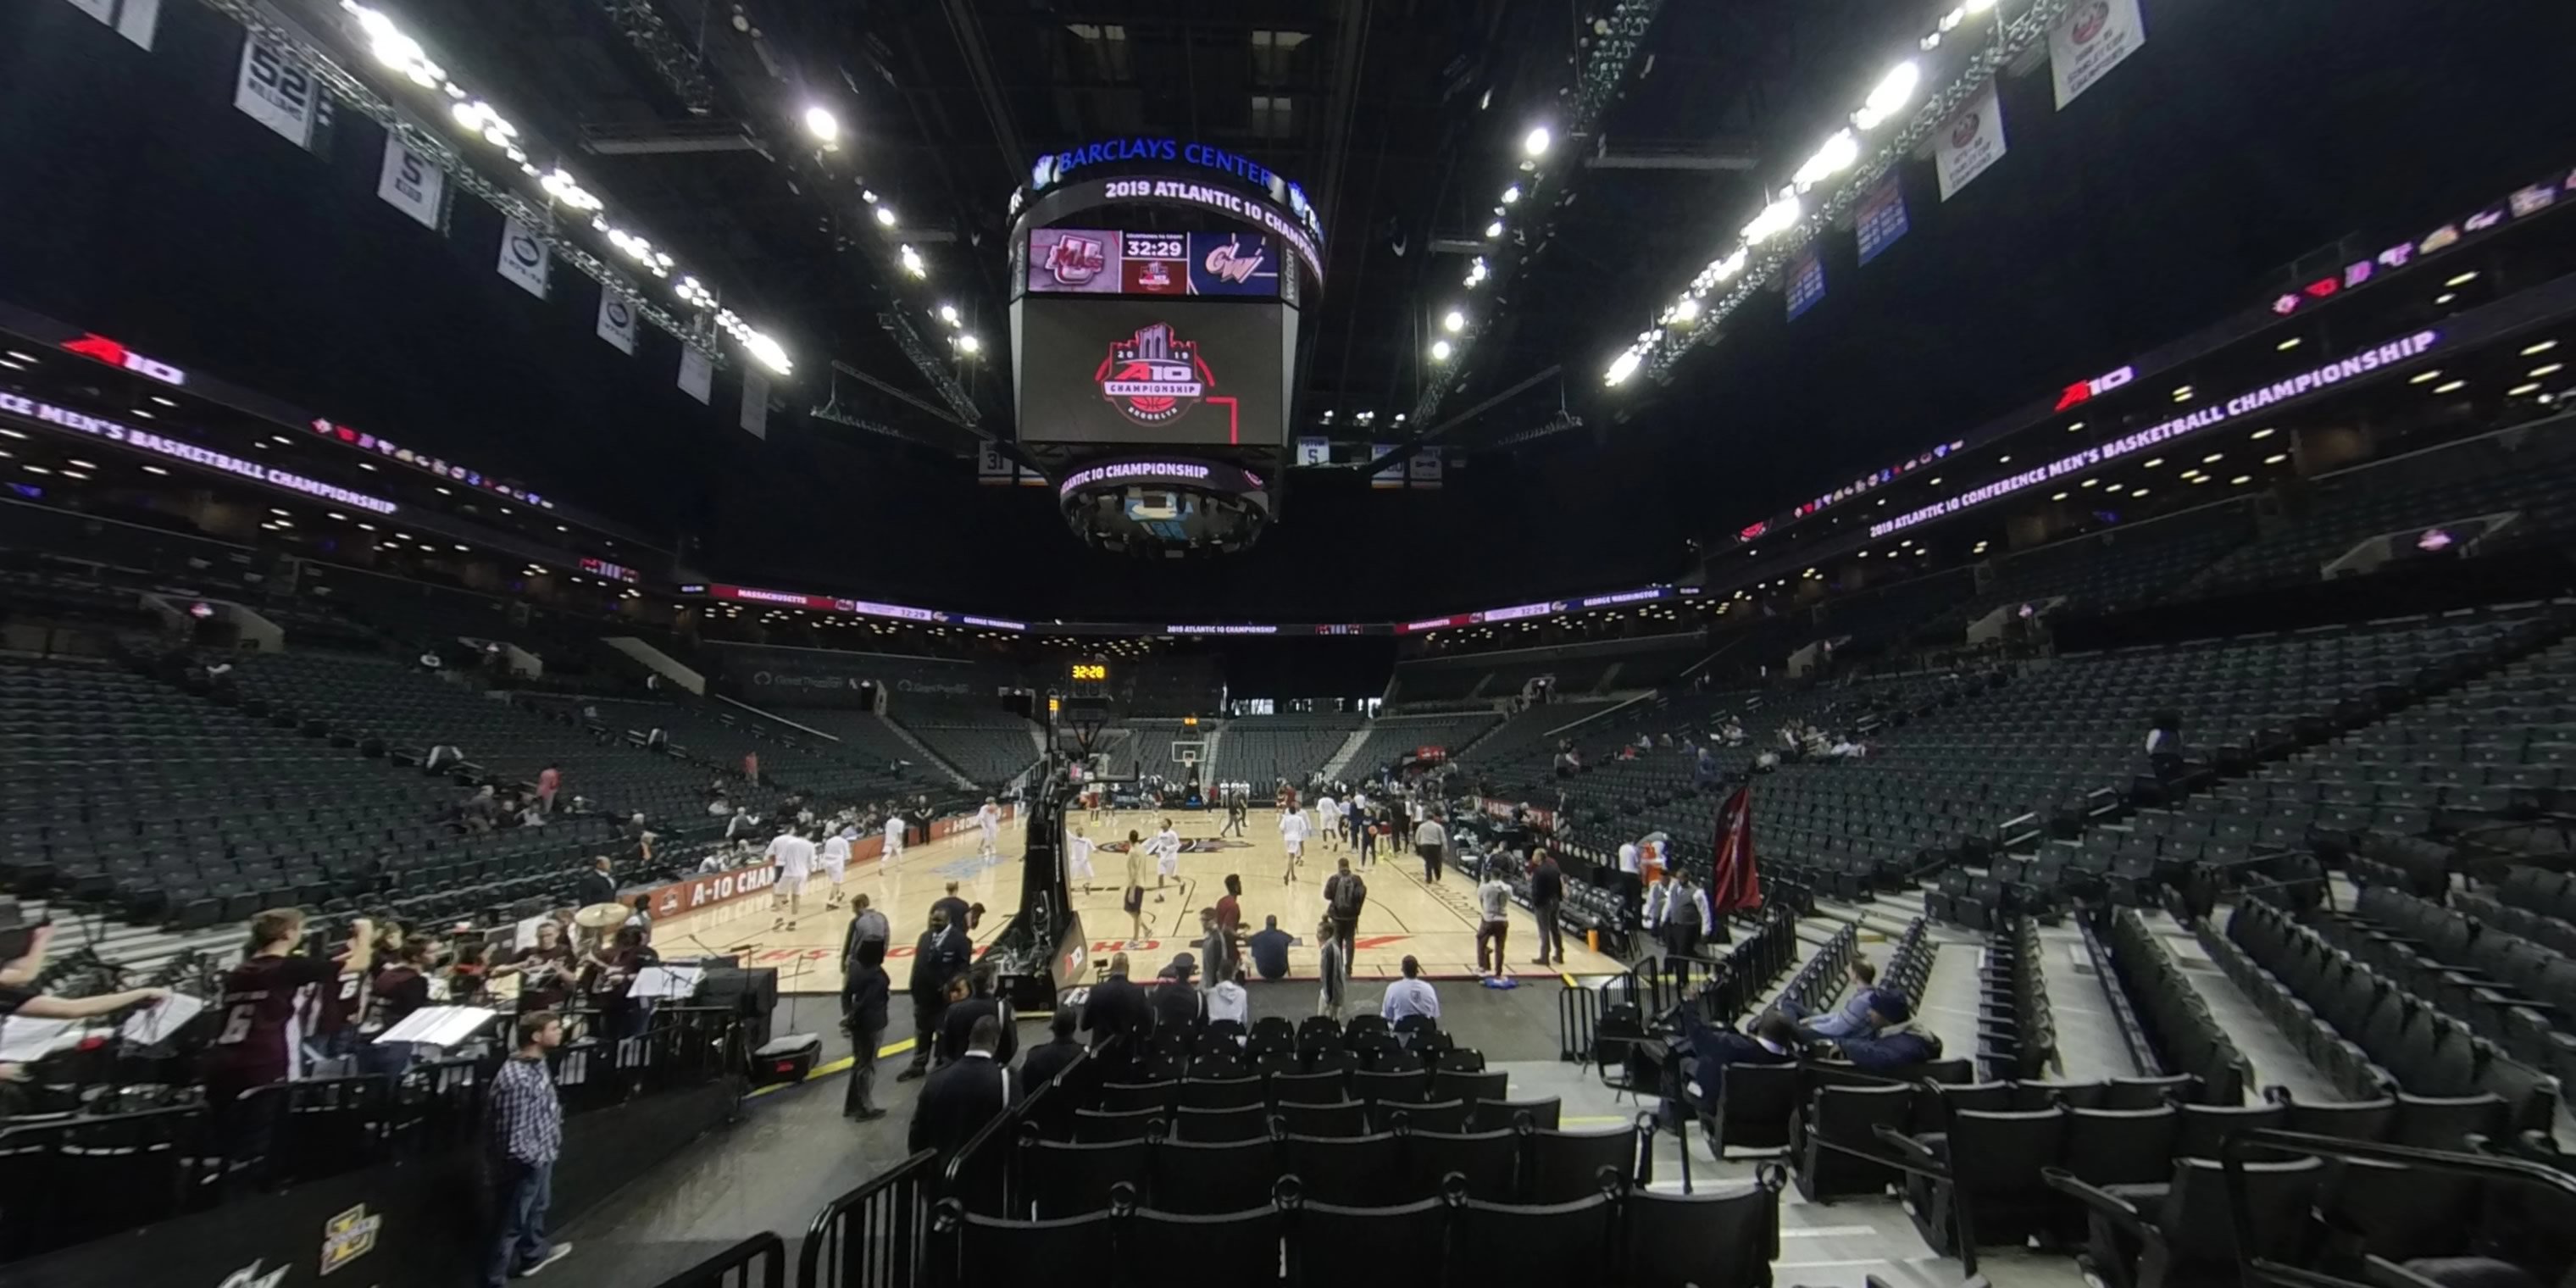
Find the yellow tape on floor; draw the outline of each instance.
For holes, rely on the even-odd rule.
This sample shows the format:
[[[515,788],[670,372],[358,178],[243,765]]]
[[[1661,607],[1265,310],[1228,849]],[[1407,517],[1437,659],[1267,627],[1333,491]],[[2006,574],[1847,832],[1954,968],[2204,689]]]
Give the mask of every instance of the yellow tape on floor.
[[[856,1062],[855,1056],[848,1056],[819,1065],[810,1071],[804,1080],[809,1081],[848,1071]],[[916,1046],[917,1039],[907,1038],[880,1048],[877,1053],[878,1060],[908,1053]],[[774,1084],[753,1090],[749,1095],[755,1097],[773,1093],[798,1084]]]

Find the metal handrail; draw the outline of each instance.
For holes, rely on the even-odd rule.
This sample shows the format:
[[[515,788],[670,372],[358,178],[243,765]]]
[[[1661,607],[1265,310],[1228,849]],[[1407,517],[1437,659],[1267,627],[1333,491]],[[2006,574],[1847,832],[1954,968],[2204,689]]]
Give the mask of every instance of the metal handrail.
[[[938,1152],[923,1149],[827,1204],[811,1221],[798,1258],[797,1288],[908,1288],[915,1283],[925,1243],[921,1236]],[[889,1272],[881,1277],[862,1273],[856,1285],[845,1284],[844,1269],[858,1261],[863,1249],[843,1249],[851,1240],[840,1227],[845,1217],[879,1203],[900,1208],[901,1225],[892,1227],[894,1247],[881,1260]]]

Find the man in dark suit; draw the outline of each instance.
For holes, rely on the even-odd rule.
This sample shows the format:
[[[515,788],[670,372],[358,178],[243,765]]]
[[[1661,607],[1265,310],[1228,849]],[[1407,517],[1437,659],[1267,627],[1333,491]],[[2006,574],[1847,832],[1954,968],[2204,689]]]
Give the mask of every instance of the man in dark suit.
[[[1154,1028],[1154,1011],[1143,989],[1129,978],[1131,966],[1125,953],[1116,953],[1110,961],[1107,978],[1092,988],[1083,1010],[1083,1027],[1089,1032],[1095,1051],[1113,1037],[1123,1038],[1122,1053],[1132,1060]]]
[[[848,966],[843,995],[845,1023],[852,1038],[854,1063],[845,1092],[844,1115],[865,1121],[883,1117],[886,1111],[873,1103],[876,1056],[889,1020],[890,980],[882,964],[887,945],[883,938],[863,940]]]
[[[1079,1008],[1060,1005],[1050,1018],[1050,1040],[1029,1049],[1021,1065],[1020,1094],[1026,1096],[1053,1081],[1084,1052],[1075,1035],[1081,1021]]]
[[[916,944],[916,953],[908,981],[908,990],[914,1013],[916,1043],[911,1064],[896,1077],[899,1082],[926,1075],[946,1005],[945,990],[948,982],[967,968],[970,955],[963,929],[952,926],[944,912],[935,908],[929,915],[928,927]]]
[[[996,1115],[1009,1106],[1014,1078],[993,1053],[999,1038],[999,1023],[990,1016],[980,1019],[970,1033],[966,1055],[930,1076],[918,1097],[908,1135],[910,1150],[934,1149],[946,1156],[961,1148]]]
[[[573,895],[575,907],[582,907],[616,901],[617,886],[610,872],[611,862],[605,855],[593,859],[589,870],[576,880]]]
[[[943,1063],[963,1058],[975,1021],[992,1016],[1000,1030],[999,1043],[994,1053],[996,1059],[1007,1065],[1017,1052],[1016,1018],[1009,1006],[997,998],[995,972],[989,963],[975,966],[968,974],[969,989],[966,998],[950,1003],[941,1022],[938,1057]]]

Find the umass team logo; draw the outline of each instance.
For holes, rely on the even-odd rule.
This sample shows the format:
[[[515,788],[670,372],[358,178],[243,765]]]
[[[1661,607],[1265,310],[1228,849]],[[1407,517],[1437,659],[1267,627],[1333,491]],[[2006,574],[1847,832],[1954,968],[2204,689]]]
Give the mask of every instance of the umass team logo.
[[[1178,338],[1167,323],[1154,323],[1139,329],[1132,337],[1116,342],[1094,375],[1104,397],[1134,422],[1150,426],[1170,423],[1199,402],[1215,382],[1199,355],[1197,342]]]
[[[1216,837],[1191,837],[1181,839],[1180,853],[1208,853],[1237,848],[1249,848],[1249,841]],[[1097,848],[1103,852],[1124,853],[1129,848],[1125,840],[1103,842]],[[1152,838],[1147,838],[1149,846]]]

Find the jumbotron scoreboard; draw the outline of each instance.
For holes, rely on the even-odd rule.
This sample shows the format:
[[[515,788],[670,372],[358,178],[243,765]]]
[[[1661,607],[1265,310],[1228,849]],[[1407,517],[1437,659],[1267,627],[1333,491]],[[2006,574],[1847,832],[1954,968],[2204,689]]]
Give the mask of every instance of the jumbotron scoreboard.
[[[1274,483],[1287,457],[1302,301],[1320,278],[1322,227],[1301,189],[1253,161],[1203,144],[1125,138],[1048,155],[1032,169],[1030,185],[1014,195],[1010,319],[1019,449],[1048,473],[1072,529],[1099,549],[1150,557],[1177,558],[1238,550],[1257,538],[1274,511]]]

